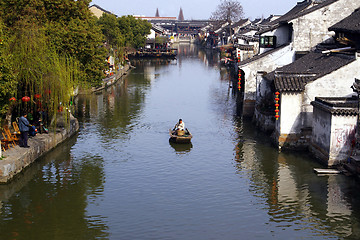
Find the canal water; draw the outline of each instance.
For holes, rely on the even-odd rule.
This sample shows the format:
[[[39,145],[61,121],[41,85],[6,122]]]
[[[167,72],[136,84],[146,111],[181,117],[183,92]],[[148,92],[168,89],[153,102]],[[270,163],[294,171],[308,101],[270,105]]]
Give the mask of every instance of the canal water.
[[[360,239],[360,199],[358,182],[342,175],[318,176],[313,173],[313,167],[322,167],[306,153],[279,153],[271,144],[270,137],[258,131],[250,121],[242,118],[235,88],[231,88],[232,74],[220,66],[217,54],[198,50],[194,45],[180,46],[177,60],[140,61],[132,63],[137,67],[120,82],[102,93],[79,97],[76,102],[76,115],[81,123],[79,133],[49,153],[27,169],[9,184],[0,186],[0,239],[214,239]],[[169,143],[168,130],[173,127],[180,117],[194,136],[191,145],[178,145]]]

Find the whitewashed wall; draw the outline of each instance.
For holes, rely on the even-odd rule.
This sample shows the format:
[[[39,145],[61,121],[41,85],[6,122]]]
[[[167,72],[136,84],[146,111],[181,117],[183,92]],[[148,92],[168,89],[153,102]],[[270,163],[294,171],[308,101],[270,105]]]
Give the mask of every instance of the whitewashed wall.
[[[248,116],[252,114],[251,110],[249,110],[250,112],[245,111],[246,108],[250,109],[254,109],[256,97],[256,87],[257,89],[256,80],[256,76],[258,71],[262,71],[269,72],[273,71],[277,68],[288,64],[292,62],[294,57],[295,53],[292,49],[291,44],[280,49],[257,60],[255,60],[250,63],[238,66],[245,72],[245,80],[244,101],[244,115]]]
[[[299,93],[283,93],[282,95],[281,93],[280,110],[280,114],[279,123],[277,126],[277,132],[281,135],[295,134],[299,132],[301,126],[302,120],[301,118],[302,110],[303,94]]]
[[[346,116],[332,115],[330,111],[323,110],[316,106],[314,106],[314,118],[313,125],[312,138],[310,147],[310,151],[319,159],[325,164],[331,166],[336,165],[347,160],[351,153],[352,147],[352,142],[355,138],[355,133],[357,118],[357,116]]]
[[[356,9],[360,7],[360,0],[338,0],[330,5],[296,19],[292,20],[294,30],[293,35],[294,48],[298,51],[308,51],[314,47],[319,43],[324,41],[331,37],[334,33],[328,31],[328,28],[345,18],[349,16]]]
[[[267,32],[261,35],[262,36],[276,36],[276,46],[278,47],[290,42],[289,37],[290,33],[289,26],[281,26],[271,31]],[[260,54],[261,54],[274,48],[260,48]]]
[[[263,131],[267,132],[271,132],[274,131],[275,120],[275,113],[272,109],[271,111],[262,105],[264,102],[272,104],[274,96],[274,94],[271,90],[271,86],[272,82],[264,78],[264,73],[259,72],[257,75],[257,81],[256,79],[257,84],[256,99],[254,115],[253,120],[257,127]]]
[[[303,106],[303,110],[307,112],[312,112],[313,110],[311,105],[311,101],[315,101],[315,97],[349,97],[353,95],[353,91],[351,87],[354,82],[355,78],[360,77],[360,59],[357,60],[345,66],[340,69],[318,79],[317,80],[306,85],[305,90],[306,98],[304,98]],[[304,123],[308,126],[311,126],[312,122],[312,115],[307,115],[309,119],[304,119]]]
[[[276,130],[280,137],[292,134],[300,134],[303,128],[313,127],[313,109],[311,102],[315,100],[315,97],[349,97],[353,95],[353,91],[351,87],[356,77],[360,76],[360,59],[357,60],[349,64],[338,70],[333,72],[306,85],[304,92],[295,94],[285,93],[281,93],[280,116],[280,120]]]
[[[156,32],[152,29],[150,29],[150,33],[147,37],[147,39],[155,39],[156,35]]]
[[[315,106],[313,108],[313,125],[312,138],[311,143],[313,148],[316,148],[311,152],[319,152],[315,155],[320,159],[325,160],[326,162],[330,152],[331,132],[331,124],[332,116],[330,112],[326,111]]]
[[[332,116],[331,135],[330,154],[328,162],[328,165],[334,165],[339,163],[339,161],[345,161],[350,156],[351,148],[351,142],[355,137],[355,133],[357,118],[357,116]]]
[[[252,115],[254,108],[256,96],[256,75],[258,71],[264,71],[269,72],[273,71],[277,68],[292,63],[294,60],[295,51],[308,51],[318,44],[331,37],[334,33],[328,31],[328,28],[351,14],[356,9],[360,7],[360,0],[338,0],[330,5],[315,11],[299,18],[291,21],[293,25],[293,42],[288,46],[277,51],[245,65],[238,66],[245,72],[244,104],[244,115],[248,116]],[[279,32],[279,36],[286,36],[280,26]],[[306,105],[309,109],[311,107],[310,103]],[[285,41],[285,38],[278,41]]]

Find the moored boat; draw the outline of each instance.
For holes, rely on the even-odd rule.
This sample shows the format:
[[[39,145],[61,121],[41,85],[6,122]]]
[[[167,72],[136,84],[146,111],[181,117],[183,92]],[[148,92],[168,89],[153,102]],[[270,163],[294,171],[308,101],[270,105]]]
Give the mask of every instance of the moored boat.
[[[169,141],[176,143],[190,143],[192,138],[192,135],[188,129],[186,128],[183,134],[176,134],[178,133],[174,130],[171,130],[170,128],[169,132],[170,137]]]

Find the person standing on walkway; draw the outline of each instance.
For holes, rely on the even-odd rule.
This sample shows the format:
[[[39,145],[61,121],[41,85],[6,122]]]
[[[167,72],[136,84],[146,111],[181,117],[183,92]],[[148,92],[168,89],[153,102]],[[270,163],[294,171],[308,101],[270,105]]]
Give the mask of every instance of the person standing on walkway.
[[[20,147],[29,148],[28,143],[28,135],[30,124],[26,117],[27,117],[27,114],[25,112],[19,119],[19,130],[21,134],[20,145]]]

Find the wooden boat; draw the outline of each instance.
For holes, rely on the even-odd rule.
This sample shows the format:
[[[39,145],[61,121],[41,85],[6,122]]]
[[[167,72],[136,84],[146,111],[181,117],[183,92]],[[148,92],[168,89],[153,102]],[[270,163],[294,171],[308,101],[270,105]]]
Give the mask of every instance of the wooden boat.
[[[177,135],[175,130],[171,130],[170,128],[169,132],[170,137],[169,141],[176,143],[190,143],[191,141],[192,135],[188,129],[186,127],[184,135],[181,136]]]

